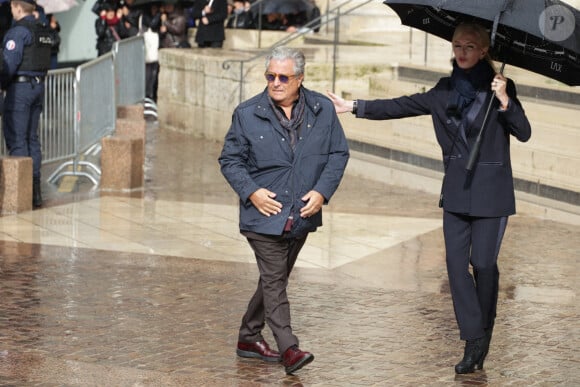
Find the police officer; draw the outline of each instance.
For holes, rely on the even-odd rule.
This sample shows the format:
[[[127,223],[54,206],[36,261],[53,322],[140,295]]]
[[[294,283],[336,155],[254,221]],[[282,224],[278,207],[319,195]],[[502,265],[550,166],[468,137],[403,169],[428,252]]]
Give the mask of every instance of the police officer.
[[[27,156],[33,159],[33,207],[38,209],[42,204],[40,175],[42,156],[38,132],[39,120],[43,108],[44,96],[44,80],[50,65],[50,57],[52,40],[48,26],[37,20],[33,14],[36,6],[35,0],[11,0],[10,5],[14,22],[11,27],[6,33],[3,40],[2,61],[2,68],[0,74],[0,80],[2,87],[6,92],[4,104],[3,125],[4,136],[9,154],[13,156]]]

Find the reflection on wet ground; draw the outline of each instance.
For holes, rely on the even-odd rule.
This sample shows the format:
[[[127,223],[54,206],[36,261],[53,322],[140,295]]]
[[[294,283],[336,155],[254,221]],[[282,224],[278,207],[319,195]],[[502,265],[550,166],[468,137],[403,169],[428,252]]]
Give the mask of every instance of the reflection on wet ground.
[[[580,384],[579,332],[577,291],[580,227],[521,216],[512,216],[500,257],[501,285],[496,331],[484,371],[456,377],[452,366],[463,356],[447,285],[439,208],[436,196],[348,174],[326,211],[324,227],[309,238],[289,287],[294,327],[304,349],[315,353],[316,360],[293,376],[286,376],[281,365],[237,358],[234,351],[240,318],[256,283],[257,273],[249,247],[237,231],[237,200],[219,173],[217,157],[221,145],[154,128],[149,128],[145,190],[124,195],[83,192],[72,195],[49,193],[48,205],[42,210],[0,218],[0,385],[85,386],[245,386],[268,385],[345,386],[489,385],[494,386],[574,386]],[[266,339],[274,342],[267,329]]]

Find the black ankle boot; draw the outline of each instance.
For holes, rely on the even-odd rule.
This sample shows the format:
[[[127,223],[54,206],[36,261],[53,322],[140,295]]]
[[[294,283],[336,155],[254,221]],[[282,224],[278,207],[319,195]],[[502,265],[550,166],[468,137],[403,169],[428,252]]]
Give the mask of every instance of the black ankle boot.
[[[483,343],[483,353],[482,357],[480,361],[481,366],[478,365],[480,370],[481,369],[483,368],[483,363],[488,353],[492,336],[493,331],[493,327],[485,329],[485,334],[483,338],[485,339]]]
[[[487,336],[482,337],[474,340],[467,340],[465,346],[463,359],[455,367],[455,372],[458,374],[462,374],[471,373],[478,369],[483,369],[483,362],[487,351],[486,348]]]
[[[42,206],[42,200],[41,187],[40,180],[34,179],[33,182],[33,208],[38,208]]]

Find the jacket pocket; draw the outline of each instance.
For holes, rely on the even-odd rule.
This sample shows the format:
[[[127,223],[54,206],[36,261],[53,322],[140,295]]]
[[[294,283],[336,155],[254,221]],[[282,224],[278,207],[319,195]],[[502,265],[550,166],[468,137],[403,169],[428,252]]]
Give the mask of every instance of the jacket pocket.
[[[503,162],[499,161],[481,161],[483,162],[478,162],[479,165],[499,166],[503,166],[504,164]]]

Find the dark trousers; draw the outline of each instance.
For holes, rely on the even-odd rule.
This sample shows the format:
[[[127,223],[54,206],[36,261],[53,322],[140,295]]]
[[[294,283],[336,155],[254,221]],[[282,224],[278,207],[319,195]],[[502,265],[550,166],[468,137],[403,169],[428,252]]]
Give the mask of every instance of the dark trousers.
[[[197,42],[199,48],[222,48],[223,44],[223,41],[205,41],[201,42]]]
[[[290,314],[290,307],[286,291],[290,274],[296,261],[297,257],[307,238],[307,235],[300,238],[287,238],[250,233],[244,233],[255,254],[260,276],[257,288],[248,305],[246,313],[243,317],[239,332],[239,341],[249,343],[263,340],[261,332],[267,322],[272,332],[281,353],[293,345],[299,345],[298,338],[292,333]]]
[[[472,340],[484,336],[484,330],[493,327],[496,315],[499,280],[499,272],[497,264],[497,258],[507,223],[507,217],[489,218],[478,218],[444,211],[443,222],[443,227],[446,251],[446,263],[454,309],[462,340]],[[473,276],[469,270],[470,263],[473,269]]]
[[[42,157],[41,152],[41,146],[39,138],[39,121],[43,107],[45,91],[45,87],[43,82],[29,81],[31,82],[19,82],[11,83],[7,88],[4,102],[3,123],[3,130],[7,149],[10,156],[20,156],[31,157],[33,162],[33,179],[40,179]]]
[[[145,92],[145,96],[157,103],[158,80],[159,68],[159,62],[146,63],[146,75]]]

